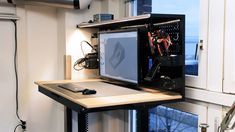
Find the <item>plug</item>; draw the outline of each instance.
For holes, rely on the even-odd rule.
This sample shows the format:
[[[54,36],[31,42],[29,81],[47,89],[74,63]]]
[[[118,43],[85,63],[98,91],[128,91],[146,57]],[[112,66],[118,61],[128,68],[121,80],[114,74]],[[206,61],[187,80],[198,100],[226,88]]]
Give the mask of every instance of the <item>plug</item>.
[[[20,120],[21,122],[21,126],[23,130],[26,130],[26,121]]]

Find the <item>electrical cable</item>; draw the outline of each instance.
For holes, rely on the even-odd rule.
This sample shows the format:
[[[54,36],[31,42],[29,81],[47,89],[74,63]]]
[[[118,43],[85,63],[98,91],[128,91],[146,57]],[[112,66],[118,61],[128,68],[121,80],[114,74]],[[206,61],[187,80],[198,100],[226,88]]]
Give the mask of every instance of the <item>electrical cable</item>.
[[[14,22],[15,33],[14,35],[15,39],[15,43],[14,58],[14,65],[15,79],[16,91],[15,95],[16,107],[16,115],[18,119],[21,123],[22,124],[19,124],[16,126],[14,132],[16,129],[16,128],[20,126],[24,129],[26,128],[26,121],[22,120],[19,115],[19,102],[18,97],[19,99],[18,95],[19,87],[18,75],[17,66],[17,52],[18,48],[17,39],[17,27],[16,20],[12,20],[13,24]]]
[[[17,63],[17,48],[18,50],[17,43],[17,34],[16,21],[12,20],[13,24],[14,22],[15,32],[15,43],[14,58],[14,66],[15,78],[16,92],[16,99],[15,97],[16,101],[16,115],[19,120],[21,120],[20,116],[19,118],[18,109],[18,76],[17,65],[16,61]]]
[[[221,126],[219,126],[217,130],[217,132],[220,132]]]
[[[80,47],[81,45],[81,50],[83,54],[84,57],[85,55],[82,45],[84,42],[92,48],[92,50],[97,51],[88,41],[83,40],[82,42],[81,40]]]
[[[73,66],[74,70],[79,71],[83,69],[84,69],[84,65],[81,65],[85,62],[85,58],[80,58],[82,59],[79,59],[75,62]],[[78,65],[78,67],[81,67],[79,69],[75,67]]]
[[[22,126],[22,124],[18,124],[14,129],[14,132],[16,132],[17,128],[20,126]]]
[[[73,66],[73,69],[77,71],[79,71],[83,69],[84,69],[85,64],[84,64],[87,58],[86,59],[85,55],[83,48],[83,45],[82,47],[83,43],[85,43],[91,47],[93,51],[97,52],[97,48],[96,50],[88,41],[83,40],[82,42],[81,40],[80,47],[81,45],[81,50],[83,54],[84,58],[81,58],[76,61],[75,62]],[[79,68],[76,68],[77,65]]]

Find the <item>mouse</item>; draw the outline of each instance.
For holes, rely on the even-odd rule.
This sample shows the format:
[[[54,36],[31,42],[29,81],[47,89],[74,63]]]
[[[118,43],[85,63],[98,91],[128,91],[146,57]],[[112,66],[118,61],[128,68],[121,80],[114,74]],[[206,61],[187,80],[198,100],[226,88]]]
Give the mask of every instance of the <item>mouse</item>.
[[[84,89],[82,92],[83,96],[84,95],[96,94],[96,90]]]

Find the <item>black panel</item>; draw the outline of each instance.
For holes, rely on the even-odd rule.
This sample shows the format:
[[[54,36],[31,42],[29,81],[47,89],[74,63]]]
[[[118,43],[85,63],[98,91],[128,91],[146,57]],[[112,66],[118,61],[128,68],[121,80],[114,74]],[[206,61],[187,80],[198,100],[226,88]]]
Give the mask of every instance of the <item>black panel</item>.
[[[77,120],[78,128],[78,132],[88,132],[88,114],[84,113],[78,113],[77,118],[78,116],[78,122]]]
[[[65,132],[72,132],[72,109],[71,109],[67,107],[66,106],[65,113],[66,111],[65,124]]]
[[[74,8],[76,9],[80,9],[80,1],[78,0],[74,0]]]
[[[10,3],[13,3],[12,0],[7,0],[9,4]]]
[[[137,116],[136,114],[137,122],[136,120],[137,124],[137,132],[148,132],[149,128],[149,110],[147,109],[141,109],[137,110]]]

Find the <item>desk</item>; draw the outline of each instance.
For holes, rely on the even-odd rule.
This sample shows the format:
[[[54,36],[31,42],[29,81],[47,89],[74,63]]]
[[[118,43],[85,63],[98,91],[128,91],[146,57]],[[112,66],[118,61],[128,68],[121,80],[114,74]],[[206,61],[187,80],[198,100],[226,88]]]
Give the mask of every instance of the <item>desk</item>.
[[[148,109],[163,103],[178,101],[182,100],[182,96],[177,93],[159,90],[153,90],[145,88],[141,88],[138,90],[132,89],[103,82],[100,80],[88,79],[90,80],[74,81],[70,80],[54,81],[47,81],[35,82],[38,86],[40,92],[44,94],[58,102],[66,106],[67,112],[67,131],[70,132],[72,131],[72,124],[71,122],[72,110],[78,112],[78,128],[79,132],[86,132],[88,127],[87,120],[87,114],[93,112],[97,112],[110,110],[125,109],[137,109],[137,130],[140,132],[147,132],[148,126],[146,123],[148,122]],[[59,84],[70,83],[78,83],[81,82],[89,82],[81,87],[92,89],[96,89],[97,93],[92,95],[82,95],[82,93],[75,93],[65,89],[58,87]]]

